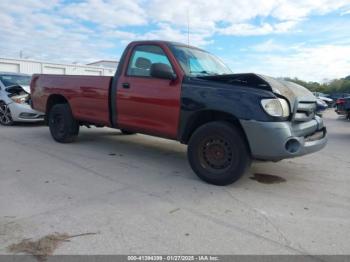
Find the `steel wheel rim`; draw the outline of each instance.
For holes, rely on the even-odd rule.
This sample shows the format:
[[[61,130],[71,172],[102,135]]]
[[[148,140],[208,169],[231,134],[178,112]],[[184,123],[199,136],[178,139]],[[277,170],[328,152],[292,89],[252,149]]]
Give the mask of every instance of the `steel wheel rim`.
[[[205,168],[210,170],[214,172],[221,172],[229,168],[235,160],[233,150],[229,142],[225,139],[221,137],[211,137],[204,140],[200,145],[199,150],[199,154],[201,165]]]
[[[53,115],[51,122],[54,129],[57,133],[59,135],[63,135],[65,130],[64,121],[62,115],[58,114],[54,114],[56,115]]]
[[[11,123],[12,123],[12,118],[11,113],[9,107],[5,104],[0,104],[0,122],[3,124],[7,125]]]

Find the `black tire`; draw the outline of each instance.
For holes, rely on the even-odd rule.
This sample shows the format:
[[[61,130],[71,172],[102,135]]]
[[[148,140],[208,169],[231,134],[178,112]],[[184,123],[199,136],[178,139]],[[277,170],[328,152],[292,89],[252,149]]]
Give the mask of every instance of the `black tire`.
[[[49,113],[49,126],[51,134],[55,141],[62,143],[69,143],[73,142],[79,133],[79,122],[75,120],[72,114],[69,104],[57,104],[52,107]]]
[[[136,134],[136,133],[123,129],[120,129],[121,133],[124,135],[131,135]]]
[[[4,126],[11,126],[15,123],[14,122],[12,118],[11,112],[7,104],[2,101],[0,101],[0,124]]]
[[[240,131],[234,126],[226,122],[211,122],[198,128],[192,135],[188,145],[188,152],[187,154],[189,162],[193,170],[200,178],[208,183],[221,186],[227,185],[235,182],[242,176],[251,162],[250,154],[245,141]]]

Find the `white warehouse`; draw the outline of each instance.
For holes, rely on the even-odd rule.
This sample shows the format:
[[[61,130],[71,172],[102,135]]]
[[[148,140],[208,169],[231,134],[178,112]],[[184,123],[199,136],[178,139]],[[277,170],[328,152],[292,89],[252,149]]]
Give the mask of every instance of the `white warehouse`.
[[[76,75],[91,75],[106,76],[110,76],[114,75],[116,68],[110,68],[102,66],[97,66],[74,64],[67,64],[53,63],[40,61],[21,59],[0,58],[0,72],[8,72],[30,74],[28,75],[37,74],[53,74]]]

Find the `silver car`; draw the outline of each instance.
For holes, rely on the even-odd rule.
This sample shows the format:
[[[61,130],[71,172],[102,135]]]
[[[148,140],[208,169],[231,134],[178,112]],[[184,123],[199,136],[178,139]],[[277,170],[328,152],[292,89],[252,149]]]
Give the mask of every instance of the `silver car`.
[[[33,110],[30,105],[30,87],[31,76],[23,74],[13,73],[0,72],[0,124],[8,126],[12,125],[16,122],[36,122],[44,120],[44,114],[40,112]]]

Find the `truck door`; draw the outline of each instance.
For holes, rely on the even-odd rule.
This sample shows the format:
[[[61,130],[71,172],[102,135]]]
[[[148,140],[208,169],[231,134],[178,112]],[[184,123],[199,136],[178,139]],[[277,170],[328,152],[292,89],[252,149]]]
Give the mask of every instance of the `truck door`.
[[[117,123],[120,128],[143,133],[176,139],[177,134],[179,120],[180,108],[181,80],[179,75],[180,73],[175,71],[174,62],[169,59],[170,51],[165,48],[155,44],[142,44],[132,47],[122,74],[118,80],[117,93]],[[151,66],[155,63],[161,63],[170,66],[177,77],[175,80],[171,80],[152,77],[150,73]]]

